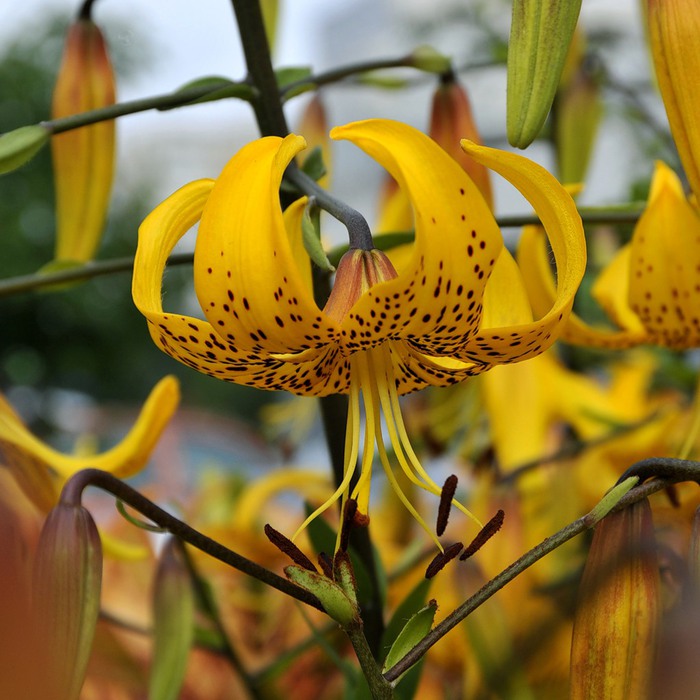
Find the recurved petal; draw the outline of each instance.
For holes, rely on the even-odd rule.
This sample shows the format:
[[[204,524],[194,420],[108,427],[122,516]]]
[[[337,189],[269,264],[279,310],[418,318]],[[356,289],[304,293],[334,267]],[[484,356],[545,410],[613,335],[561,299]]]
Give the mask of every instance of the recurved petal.
[[[350,140],[385,167],[408,195],[414,210],[415,242],[410,263],[392,280],[376,285],[360,298],[343,323],[343,333],[359,345],[374,345],[391,338],[403,338],[415,343],[420,351],[436,355],[450,355],[475,333],[481,318],[481,301],[488,276],[502,247],[500,232],[482,195],[463,169],[428,137],[408,125],[388,120],[369,120],[338,127],[331,132],[331,138]]]
[[[539,226],[528,226],[523,229],[517,255],[519,265],[532,307],[536,315],[540,315],[553,305],[556,297],[556,285],[549,264],[544,233]],[[564,341],[576,345],[611,348],[627,348],[645,341],[647,335],[645,331],[627,329],[618,331],[595,328],[586,323],[575,313],[571,311],[559,337]],[[608,291],[607,296],[611,296],[614,292]]]
[[[202,308],[211,325],[241,351],[280,353],[292,353],[327,344],[333,338],[334,326],[319,310],[295,261],[279,202],[279,189],[285,169],[294,157],[306,145],[302,137],[291,135],[284,139],[268,137],[248,143],[230,160],[216,181],[203,211],[196,242],[194,267],[195,289]]]
[[[471,350],[466,351],[470,360],[479,357],[492,364],[522,360],[540,353],[550,346],[559,334],[571,310],[575,294],[585,271],[586,249],[582,223],[572,198],[553,176],[540,166],[519,155],[485,147],[463,140],[461,145],[469,155],[499,173],[518,189],[532,205],[541,222],[554,254],[557,270],[556,292],[550,306],[538,320],[510,326],[481,329],[475,339],[479,351],[476,356]]]
[[[347,368],[341,363],[335,362],[335,353],[323,348],[306,351],[301,358],[272,357],[259,346],[252,349],[241,349],[232,343],[234,335],[218,322],[215,328],[206,321],[183,315],[165,312],[162,305],[161,290],[164,266],[175,245],[199,218],[213,185],[212,180],[199,180],[181,188],[162,203],[145,219],[139,230],[139,242],[135,258],[132,294],[136,306],[147,319],[151,336],[158,347],[175,359],[196,370],[223,380],[265,389],[285,389],[298,394],[318,395],[324,392],[330,394],[334,386],[340,394],[347,390]],[[298,211],[293,209],[290,217]]]
[[[652,183],[652,189],[647,206],[635,228],[631,244],[631,272],[629,286],[629,304],[651,335],[664,345],[681,348],[691,347],[700,343],[700,219],[685,197],[678,177],[664,164],[658,161]]]
[[[47,510],[55,504],[62,485],[70,476],[82,469],[91,467],[108,471],[120,477],[128,477],[144,467],[156,443],[179,403],[179,386],[175,377],[169,376],[161,380],[152,391],[131,431],[115,447],[101,454],[78,456],[64,454],[53,449],[35,437],[13,411],[8,411],[0,404],[0,452],[4,466],[9,468],[26,494],[39,508]]]

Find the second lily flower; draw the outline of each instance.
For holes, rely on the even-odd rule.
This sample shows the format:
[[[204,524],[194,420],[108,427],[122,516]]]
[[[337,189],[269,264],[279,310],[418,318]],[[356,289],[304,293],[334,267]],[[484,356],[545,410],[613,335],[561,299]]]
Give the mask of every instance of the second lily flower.
[[[306,145],[301,136],[267,137],[248,144],[233,157],[217,180],[198,180],[177,191],[149,215],[141,227],[133,280],[133,301],[148,320],[152,338],[163,351],[192,368],[227,381],[310,396],[350,394],[344,481],[317,513],[340,498],[356,497],[361,514],[367,514],[375,443],[387,477],[408,509],[428,529],[396,481],[382,435],[382,414],[398,464],[412,482],[433,494],[441,491],[420,463],[411,446],[401,416],[398,397],[429,385],[446,386],[503,363],[526,360],[550,347],[569,311],[585,266],[585,246],[581,222],[572,199],[547,171],[521,156],[461,142],[467,154],[506,177],[530,201],[546,229],[557,263],[558,285],[556,298],[549,311],[537,320],[519,318],[485,329],[482,318],[508,319],[515,295],[524,294],[519,271],[507,250],[489,207],[466,172],[427,136],[404,124],[386,120],[368,120],[333,129],[332,138],[350,140],[383,165],[409,196],[414,210],[415,242],[409,262],[397,272],[382,252],[351,249],[341,262],[333,291],[325,309],[319,309],[313,298],[309,260],[301,241],[301,219],[307,201],[304,196],[282,213],[278,191],[287,165]],[[180,238],[200,219],[194,266],[195,290],[207,321],[163,311],[161,296],[162,275],[167,258]],[[360,455],[360,405],[365,411],[364,445]],[[360,478],[350,493],[350,481],[360,458]]]

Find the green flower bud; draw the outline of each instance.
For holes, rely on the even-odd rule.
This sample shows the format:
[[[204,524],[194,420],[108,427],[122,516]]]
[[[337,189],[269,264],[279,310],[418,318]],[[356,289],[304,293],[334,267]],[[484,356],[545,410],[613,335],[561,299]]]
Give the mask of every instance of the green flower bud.
[[[290,565],[284,569],[286,575],[294,583],[308,591],[318,598],[327,614],[344,628],[359,622],[359,614],[357,606],[351,601],[341,587],[322,574],[308,570],[296,565]]]
[[[190,575],[178,550],[177,540],[169,539],[162,552],[157,569],[153,593],[154,629],[153,656],[149,684],[148,700],[178,700],[186,670],[187,660],[193,642],[195,602]]]
[[[539,134],[551,107],[564,65],[580,10],[581,0],[514,0],[507,66],[507,135],[511,145],[521,148],[527,147]]]

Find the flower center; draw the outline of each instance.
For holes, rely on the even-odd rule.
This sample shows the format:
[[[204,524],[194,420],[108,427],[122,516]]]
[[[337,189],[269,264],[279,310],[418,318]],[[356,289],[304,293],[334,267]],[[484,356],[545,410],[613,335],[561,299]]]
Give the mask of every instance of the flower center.
[[[368,250],[352,249],[343,255],[338,266],[334,284],[330,295],[324,309],[325,314],[340,324],[354,305],[368,289],[378,283],[392,279],[397,276],[397,272],[388,258],[383,252],[377,249]]]

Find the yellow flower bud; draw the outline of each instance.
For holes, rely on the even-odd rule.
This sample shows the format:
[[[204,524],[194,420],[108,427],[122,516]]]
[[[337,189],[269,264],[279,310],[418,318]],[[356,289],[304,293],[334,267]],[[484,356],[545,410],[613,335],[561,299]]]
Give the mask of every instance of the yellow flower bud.
[[[572,638],[570,700],[634,698],[640,700],[650,696],[650,687],[660,610],[660,584],[650,506],[646,500],[608,516],[596,526],[581,582]]]
[[[56,191],[57,221],[57,237],[55,254],[56,260],[84,262],[91,260],[100,242],[109,202],[114,170],[115,130],[114,121],[106,121],[58,134],[51,139]],[[113,73],[105,42],[98,27],[90,19],[80,19],[69,28],[63,57],[53,97],[52,116],[58,118],[114,104],[115,92]]]
[[[473,116],[469,99],[463,86],[454,79],[446,79],[441,82],[433,97],[430,130],[430,136],[454,159],[460,164],[477,186],[489,206],[493,209],[493,198],[489,173],[487,168],[466,155],[460,146],[461,139],[465,138],[476,143],[482,144]]]
[[[700,71],[700,45],[697,40],[700,30],[700,6],[697,2],[686,0],[648,0],[648,15],[651,52],[660,91],[663,99],[672,133],[687,177],[696,196],[700,195],[700,113],[697,91],[691,82]]]

